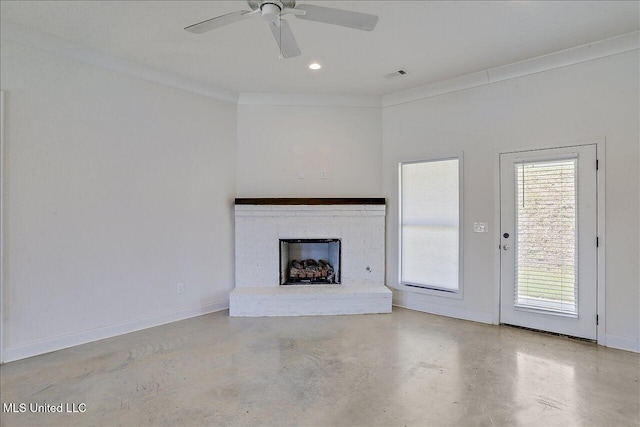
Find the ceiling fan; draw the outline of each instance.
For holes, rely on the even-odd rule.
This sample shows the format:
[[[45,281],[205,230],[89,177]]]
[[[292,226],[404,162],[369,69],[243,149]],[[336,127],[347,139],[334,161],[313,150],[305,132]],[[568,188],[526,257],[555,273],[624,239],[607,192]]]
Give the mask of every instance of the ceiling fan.
[[[287,21],[280,18],[288,13],[299,19],[314,21],[368,31],[374,30],[379,16],[369,14],[315,5],[296,5],[296,0],[247,0],[248,5],[251,10],[241,10],[216,17],[188,26],[185,30],[194,33],[199,34],[258,15],[267,21],[280,49],[280,53],[283,58],[289,58],[298,56],[302,53],[299,48]]]

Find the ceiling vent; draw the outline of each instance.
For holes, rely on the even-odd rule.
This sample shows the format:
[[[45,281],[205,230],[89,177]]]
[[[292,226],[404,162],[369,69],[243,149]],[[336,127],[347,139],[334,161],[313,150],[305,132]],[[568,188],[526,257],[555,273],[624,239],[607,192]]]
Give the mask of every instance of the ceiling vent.
[[[409,72],[405,69],[400,69],[398,70],[393,72],[385,75],[383,77],[387,79],[391,79],[407,75],[408,73]]]

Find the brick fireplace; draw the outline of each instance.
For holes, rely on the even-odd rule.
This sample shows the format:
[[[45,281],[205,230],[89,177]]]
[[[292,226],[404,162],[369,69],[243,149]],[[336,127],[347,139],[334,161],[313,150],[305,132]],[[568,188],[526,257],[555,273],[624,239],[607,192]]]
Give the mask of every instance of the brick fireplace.
[[[385,199],[235,199],[235,248],[236,252],[235,287],[230,296],[230,316],[279,316],[384,313],[391,312],[391,291],[384,285],[385,249]]]

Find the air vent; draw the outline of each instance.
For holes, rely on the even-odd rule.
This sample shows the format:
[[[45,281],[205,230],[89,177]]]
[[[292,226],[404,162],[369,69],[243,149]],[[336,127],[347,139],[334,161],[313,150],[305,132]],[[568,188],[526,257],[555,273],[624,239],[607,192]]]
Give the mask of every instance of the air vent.
[[[400,69],[398,70],[393,72],[385,75],[383,77],[387,79],[391,79],[407,75],[408,73],[409,72],[405,69]]]

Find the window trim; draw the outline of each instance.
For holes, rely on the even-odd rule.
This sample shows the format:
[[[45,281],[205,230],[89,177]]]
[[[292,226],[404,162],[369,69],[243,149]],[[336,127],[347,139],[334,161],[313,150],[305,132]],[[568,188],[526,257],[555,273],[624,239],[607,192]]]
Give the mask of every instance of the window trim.
[[[401,161],[398,165],[398,184],[397,189],[398,193],[398,220],[397,224],[398,238],[397,258],[398,262],[397,277],[397,290],[405,291],[448,298],[463,299],[464,289],[464,266],[463,262],[464,256],[464,212],[463,208],[464,192],[464,183],[463,179],[464,163],[463,152],[459,152],[451,154],[439,156],[429,157],[419,160]],[[459,207],[458,230],[459,230],[458,253],[458,287],[457,291],[449,289],[425,286],[402,282],[402,222],[403,218],[402,213],[402,167],[409,164],[438,162],[436,161],[458,160],[458,185]]]

